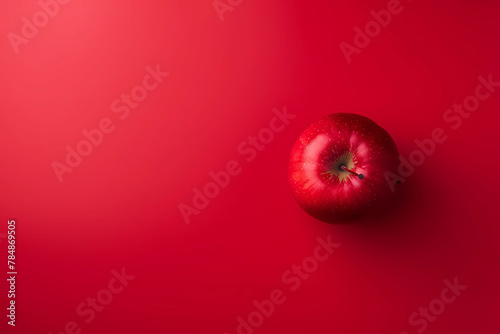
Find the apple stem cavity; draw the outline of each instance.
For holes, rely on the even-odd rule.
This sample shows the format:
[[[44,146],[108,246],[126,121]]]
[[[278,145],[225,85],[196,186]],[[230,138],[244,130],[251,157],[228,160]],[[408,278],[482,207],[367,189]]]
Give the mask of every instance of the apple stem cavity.
[[[362,180],[363,178],[364,180],[364,176],[363,174],[359,174],[347,168],[347,166],[343,165],[340,166],[340,168],[345,171],[346,171]]]

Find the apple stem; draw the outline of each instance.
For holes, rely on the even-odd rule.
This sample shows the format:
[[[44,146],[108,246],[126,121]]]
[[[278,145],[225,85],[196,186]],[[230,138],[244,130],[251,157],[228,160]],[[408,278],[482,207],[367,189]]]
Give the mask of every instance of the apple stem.
[[[347,168],[347,166],[343,165],[342,165],[339,167],[343,170],[348,172],[353,175],[358,177],[362,180],[364,177],[364,175],[363,174],[359,174]]]

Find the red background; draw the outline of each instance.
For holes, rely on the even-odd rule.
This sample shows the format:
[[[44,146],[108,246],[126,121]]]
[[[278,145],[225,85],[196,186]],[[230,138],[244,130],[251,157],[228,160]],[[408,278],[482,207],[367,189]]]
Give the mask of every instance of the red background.
[[[479,74],[500,80],[498,37],[500,6],[495,0],[403,1],[404,10],[348,65],[339,47],[340,42],[353,43],[355,26],[363,26],[371,19],[369,11],[387,8],[387,1],[283,1],[245,0],[220,20],[210,0],[182,1],[71,1],[16,54],[6,36],[10,32],[20,33],[23,15],[30,17],[40,8],[36,1],[4,0],[0,16],[0,85],[1,233],[6,233],[8,218],[17,220],[17,325],[14,330],[6,325],[7,285],[2,283],[2,332],[33,333],[60,333],[68,321],[76,321],[85,333],[236,333],[236,318],[254,310],[253,301],[267,299],[274,288],[286,291],[287,300],[255,333],[417,333],[408,323],[408,316],[440,295],[444,279],[457,280],[469,288],[427,328],[426,333],[497,333],[500,296],[498,192],[498,131],[500,92],[495,93],[454,132],[442,119],[444,111],[474,92]],[[318,222],[299,209],[288,188],[286,170],[290,150],[297,136],[313,121],[335,111],[349,111],[368,116],[390,132],[404,157],[415,149],[414,139],[428,138],[435,127],[445,128],[449,137],[404,184],[395,209],[374,222],[337,226]],[[84,138],[80,131],[94,128],[108,116],[117,128],[61,183],[50,166],[53,161],[64,162],[66,145],[74,146]],[[181,203],[191,204],[193,189],[211,181],[208,172],[222,170],[233,159],[241,163],[243,171],[186,226],[177,206]],[[293,294],[281,280],[282,273],[314,252],[317,237],[329,235],[342,246]],[[111,102],[143,81],[146,67],[159,65],[171,75],[123,122],[110,109]],[[136,278],[88,325],[75,312],[76,306],[108,285],[113,269],[125,268]],[[298,115],[250,164],[236,151],[239,144],[268,125],[274,107]]]

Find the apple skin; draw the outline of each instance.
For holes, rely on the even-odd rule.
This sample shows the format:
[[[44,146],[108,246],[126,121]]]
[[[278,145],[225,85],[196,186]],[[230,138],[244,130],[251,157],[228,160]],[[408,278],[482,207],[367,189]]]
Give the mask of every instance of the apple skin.
[[[309,126],[299,137],[292,148],[289,166],[289,180],[293,194],[300,207],[312,216],[319,220],[330,223],[343,223],[357,218],[379,208],[385,208],[390,202],[394,195],[385,177],[386,171],[397,171],[400,163],[398,149],[388,132],[367,117],[351,113],[334,113],[326,116]],[[360,178],[347,171],[343,170],[342,166],[358,174],[362,174]]]

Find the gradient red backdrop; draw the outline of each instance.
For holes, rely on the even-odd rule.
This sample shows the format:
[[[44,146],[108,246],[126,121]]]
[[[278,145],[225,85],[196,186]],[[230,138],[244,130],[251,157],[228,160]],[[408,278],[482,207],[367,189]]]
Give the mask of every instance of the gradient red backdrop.
[[[0,14],[0,172],[1,253],[6,262],[7,220],[17,220],[17,316],[15,329],[6,324],[7,283],[1,279],[1,333],[60,333],[71,320],[79,325],[82,333],[237,333],[237,319],[255,310],[253,301],[268,299],[271,291],[281,288],[288,298],[254,333],[419,333],[408,317],[440,296],[444,279],[457,280],[469,287],[429,325],[425,333],[498,333],[500,297],[498,187],[498,133],[500,90],[494,93],[454,131],[442,118],[446,110],[475,92],[480,74],[500,82],[499,3],[485,0],[401,1],[402,11],[348,63],[339,46],[343,42],[354,44],[355,27],[364,27],[372,18],[369,11],[386,9],[389,1],[282,1],[244,0],[219,16],[211,0],[88,1],[71,0],[15,52],[8,33],[22,34],[23,20],[41,10],[37,0],[4,0]],[[298,135],[313,121],[335,111],[351,111],[370,117],[391,134],[405,158],[416,148],[414,140],[429,138],[434,127],[444,128],[449,138],[403,183],[398,202],[386,216],[358,224],[337,226],[318,222],[299,209],[290,192],[286,174],[290,149]],[[208,172],[223,170],[231,159],[239,162],[242,171],[187,225],[178,208],[181,203],[192,206],[193,192],[211,180]],[[117,127],[60,183],[51,165],[55,161],[64,163],[67,145],[74,148],[84,137],[81,130],[95,128],[106,117]],[[147,66],[158,66],[170,75],[123,121],[110,109],[113,101],[143,82]],[[329,236],[341,247],[292,293],[281,275],[313,253],[319,238]],[[116,269],[136,276],[89,324],[76,311],[78,305],[107,287]],[[297,115],[250,163],[238,151],[239,145],[268,125],[275,109]]]

